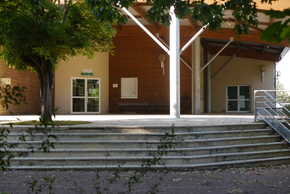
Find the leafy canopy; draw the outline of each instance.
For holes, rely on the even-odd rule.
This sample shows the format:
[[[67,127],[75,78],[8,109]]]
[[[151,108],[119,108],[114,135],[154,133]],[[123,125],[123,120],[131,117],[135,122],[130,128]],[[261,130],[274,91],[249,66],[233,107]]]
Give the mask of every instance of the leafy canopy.
[[[48,61],[45,64],[50,66],[50,70],[55,69],[59,60],[66,60],[68,56],[84,55],[91,58],[95,52],[103,52],[110,51],[112,47],[112,37],[116,32],[109,23],[100,21],[95,16],[91,11],[94,7],[88,6],[85,0],[80,0],[76,1],[70,0],[63,0],[63,2],[56,0],[0,0],[0,45],[2,48],[0,51],[0,57],[5,59],[8,66],[16,68],[18,70],[24,70],[42,64],[43,61]],[[116,23],[112,19],[111,23]]]
[[[146,0],[146,4],[152,4],[152,6],[147,12],[147,16],[151,22],[156,22],[169,26],[171,18],[170,15],[170,7],[173,6],[175,7],[175,13],[178,18],[182,18],[190,16],[197,21],[199,21],[204,25],[210,23],[208,28],[212,31],[220,29],[223,21],[224,11],[228,9],[234,10],[233,14],[236,19],[237,23],[235,29],[240,35],[242,32],[247,33],[249,32],[248,24],[249,25],[257,26],[257,11],[255,2],[252,0],[238,0],[220,1],[212,0],[212,3],[210,4],[205,3],[205,0],[195,0],[191,1],[187,0],[186,1],[178,0]],[[125,23],[126,21],[126,17],[120,17],[122,14],[118,8],[119,7],[123,7],[127,8],[133,3],[138,3],[138,0],[87,0],[87,3],[93,7],[98,7],[94,11],[95,15],[102,21],[111,21],[118,18],[118,22]]]
[[[147,16],[152,23],[157,22],[169,26],[170,24],[170,7],[175,6],[175,13],[178,18],[191,17],[195,20],[200,22],[204,25],[209,24],[209,31],[221,30],[221,24],[225,22],[223,18],[226,10],[231,10],[236,22],[234,29],[238,35],[243,34],[249,34],[249,26],[257,27],[258,23],[257,16],[257,7],[256,2],[261,1],[259,2],[270,4],[280,0],[203,0],[143,0],[148,4],[152,4],[152,7],[147,12]],[[93,11],[99,21],[106,21],[110,22],[116,19],[122,23],[126,23],[126,16],[124,16],[118,7],[123,7],[128,8],[133,3],[138,3],[138,0],[85,0],[92,7],[96,7]],[[289,19],[283,22],[279,21],[275,22],[262,32],[262,40],[273,41],[278,43],[286,39],[290,36],[290,21]],[[264,12],[272,18],[282,19],[290,15],[290,8],[286,9],[283,11],[275,11],[273,10]]]

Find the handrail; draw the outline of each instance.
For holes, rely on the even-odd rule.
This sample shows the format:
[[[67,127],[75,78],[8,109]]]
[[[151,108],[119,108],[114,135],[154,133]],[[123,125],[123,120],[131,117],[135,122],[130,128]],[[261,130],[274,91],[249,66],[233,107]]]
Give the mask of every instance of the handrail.
[[[255,90],[254,93],[254,102],[255,108],[254,106],[255,116],[255,121],[259,121],[258,120],[266,122],[269,125],[290,143],[290,119],[288,115],[290,115],[290,110],[289,110],[284,106],[285,102],[280,102],[276,99],[280,96],[276,93],[283,92],[287,92],[289,91],[279,90]],[[290,105],[290,101],[289,103],[285,103]],[[290,95],[290,90],[289,93]]]

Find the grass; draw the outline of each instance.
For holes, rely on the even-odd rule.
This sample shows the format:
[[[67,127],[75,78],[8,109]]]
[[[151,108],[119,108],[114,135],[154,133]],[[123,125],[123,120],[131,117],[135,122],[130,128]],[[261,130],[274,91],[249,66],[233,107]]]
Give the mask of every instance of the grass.
[[[92,122],[84,121],[53,121],[54,125],[58,126],[65,125],[76,125],[85,124],[89,124]],[[13,125],[42,125],[42,123],[41,122],[36,120],[31,120],[33,121],[27,121],[17,122],[13,122]],[[5,123],[2,125],[10,125],[10,123]],[[48,122],[48,125],[52,124],[50,123],[52,122]]]

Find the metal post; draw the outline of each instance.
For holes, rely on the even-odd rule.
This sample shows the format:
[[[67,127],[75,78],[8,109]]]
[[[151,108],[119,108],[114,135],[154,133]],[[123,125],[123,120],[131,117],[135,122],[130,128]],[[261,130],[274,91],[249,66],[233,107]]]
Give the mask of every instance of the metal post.
[[[254,94],[254,122],[258,121],[256,119],[257,115],[256,106],[256,98],[257,92],[255,89]]]
[[[172,18],[170,26],[170,116],[175,118],[179,118],[180,116],[180,53],[179,55],[180,47],[180,31],[179,20],[176,16],[174,12],[174,7],[173,5],[170,9],[171,17]]]
[[[194,57],[195,51],[195,45],[193,42],[191,45],[191,62],[193,71],[192,69],[191,74],[191,114],[194,114],[195,108],[195,98],[194,100],[195,92],[195,87],[194,83],[195,77],[195,55]]]
[[[211,62],[207,67],[207,113],[211,113]],[[211,59],[211,55],[209,51],[207,54],[207,61],[208,63]]]
[[[194,67],[195,65],[194,72],[195,72],[194,74],[195,78],[194,83],[194,92],[195,90],[194,101],[195,101],[194,106],[195,107],[194,112],[195,114],[199,114],[201,113],[201,109],[200,100],[201,96],[200,91],[201,93],[200,84],[200,76],[201,70],[200,72],[201,66],[201,57],[200,48],[201,50],[200,41],[200,37],[196,38],[194,43],[195,45],[195,52],[194,57],[195,55],[195,60]]]

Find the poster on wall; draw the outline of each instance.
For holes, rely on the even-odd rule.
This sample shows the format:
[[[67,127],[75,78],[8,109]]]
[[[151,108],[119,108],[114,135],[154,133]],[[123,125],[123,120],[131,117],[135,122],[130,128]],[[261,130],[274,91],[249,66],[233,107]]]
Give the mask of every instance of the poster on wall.
[[[137,99],[138,97],[138,78],[121,78],[121,98],[124,99]]]

